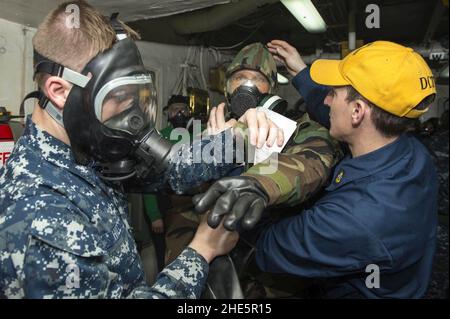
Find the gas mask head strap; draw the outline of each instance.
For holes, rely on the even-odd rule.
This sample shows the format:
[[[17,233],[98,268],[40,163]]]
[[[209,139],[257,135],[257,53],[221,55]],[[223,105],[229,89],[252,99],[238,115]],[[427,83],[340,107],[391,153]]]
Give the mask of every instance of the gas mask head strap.
[[[59,77],[69,82],[82,88],[85,88],[91,78],[86,76],[49,59],[43,56],[34,49],[34,61],[35,69],[33,77],[34,81],[38,73],[43,73]],[[21,114],[25,115],[24,102],[30,98],[38,98],[40,107],[46,110],[53,119],[64,128],[62,111],[55,107],[41,89],[28,94],[22,102],[20,109]],[[118,13],[114,13],[110,18],[110,22],[116,33],[118,42],[119,41],[127,38],[127,34],[121,23],[117,19]]]
[[[73,84],[84,88],[91,78],[70,69],[43,56],[34,49],[34,62],[35,68],[33,78],[34,81],[38,73],[43,73],[59,77]],[[55,107],[41,89],[40,90],[28,94],[22,102],[20,108],[20,112],[23,116],[25,114],[24,105],[25,100],[32,98],[38,98],[40,107],[46,110],[53,119],[59,124],[64,127],[62,113],[59,109]]]
[[[119,13],[117,12],[115,13],[113,13],[110,18],[110,23],[114,30],[116,34],[117,40],[120,41],[127,38],[129,36],[128,35],[122,24],[121,24],[117,18],[118,18]]]

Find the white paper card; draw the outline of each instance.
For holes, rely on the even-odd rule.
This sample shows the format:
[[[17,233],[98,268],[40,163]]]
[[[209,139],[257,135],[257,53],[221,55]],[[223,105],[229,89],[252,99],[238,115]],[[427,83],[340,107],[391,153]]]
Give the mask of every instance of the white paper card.
[[[265,108],[259,107],[256,109],[259,111],[265,112],[267,117],[276,125],[283,130],[284,136],[284,142],[282,146],[278,146],[276,142],[269,148],[266,144],[261,148],[255,150],[254,164],[258,164],[266,159],[273,153],[279,153],[282,151],[296,129],[298,123],[280,114]]]

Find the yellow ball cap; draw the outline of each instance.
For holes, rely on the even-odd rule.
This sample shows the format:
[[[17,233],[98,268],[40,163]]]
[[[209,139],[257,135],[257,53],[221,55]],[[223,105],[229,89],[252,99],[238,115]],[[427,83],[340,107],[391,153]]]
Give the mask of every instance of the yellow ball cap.
[[[429,109],[413,110],[423,99],[432,94],[436,93],[434,78],[432,72],[422,57],[412,49],[392,42],[384,41],[377,41],[368,44],[352,52],[342,60],[317,60],[312,64],[310,73],[313,80],[318,83],[329,86],[337,86],[350,85],[354,88],[363,96],[377,106],[390,113],[400,117],[417,118]]]

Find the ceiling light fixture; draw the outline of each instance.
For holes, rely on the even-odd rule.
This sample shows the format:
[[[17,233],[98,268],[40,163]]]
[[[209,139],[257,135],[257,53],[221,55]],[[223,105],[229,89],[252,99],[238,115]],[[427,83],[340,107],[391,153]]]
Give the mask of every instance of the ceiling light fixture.
[[[277,73],[277,82],[280,84],[287,84],[289,83],[289,79],[283,75],[279,73]]]
[[[325,32],[327,27],[325,22],[316,8],[313,3],[309,0],[281,0],[281,2],[291,13],[302,25],[308,32],[313,33],[318,33]]]

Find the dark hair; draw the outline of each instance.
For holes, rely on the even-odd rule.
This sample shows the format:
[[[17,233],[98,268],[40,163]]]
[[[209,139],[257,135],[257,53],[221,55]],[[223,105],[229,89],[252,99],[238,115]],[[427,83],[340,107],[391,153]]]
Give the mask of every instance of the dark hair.
[[[386,137],[398,136],[406,132],[415,130],[418,126],[419,120],[415,118],[399,117],[384,110],[374,104],[361,95],[358,91],[351,86],[346,86],[347,90],[347,96],[346,101],[351,102],[360,99],[369,105],[372,111],[371,119],[377,130]],[[431,94],[422,100],[414,109],[423,110],[427,108],[433,101],[435,97],[435,94]]]

